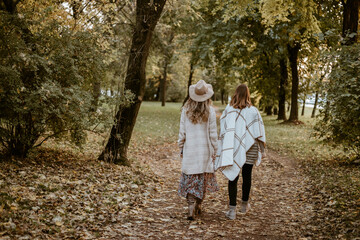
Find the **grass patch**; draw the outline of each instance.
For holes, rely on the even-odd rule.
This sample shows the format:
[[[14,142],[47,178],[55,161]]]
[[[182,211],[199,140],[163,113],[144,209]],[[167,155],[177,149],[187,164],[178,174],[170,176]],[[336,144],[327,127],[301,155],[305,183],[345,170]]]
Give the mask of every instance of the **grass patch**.
[[[269,148],[279,151],[284,154],[289,154],[293,157],[300,159],[311,159],[328,160],[338,158],[345,158],[346,155],[341,148],[334,148],[325,144],[322,140],[312,137],[314,129],[315,119],[312,119],[306,116],[298,119],[305,123],[301,125],[281,124],[283,122],[276,120],[277,116],[263,116],[263,119],[265,126],[267,141]]]
[[[178,135],[180,118],[181,110],[181,103],[166,103],[166,107],[161,107],[161,102],[143,102],[140,109],[139,115],[138,115],[133,135],[134,140],[141,143],[145,143],[160,144],[164,142],[173,142],[177,140]]]

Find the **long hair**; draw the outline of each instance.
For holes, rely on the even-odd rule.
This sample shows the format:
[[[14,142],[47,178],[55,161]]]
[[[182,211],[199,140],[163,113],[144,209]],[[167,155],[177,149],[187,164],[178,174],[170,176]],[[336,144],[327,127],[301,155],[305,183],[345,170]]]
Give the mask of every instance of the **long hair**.
[[[186,109],[186,114],[192,123],[195,124],[203,122],[207,122],[209,117],[210,109],[210,105],[211,107],[212,103],[211,99],[209,99],[203,102],[197,102],[189,98],[185,104],[184,107],[185,111]]]
[[[231,106],[235,108],[241,109],[252,106],[251,100],[250,97],[250,92],[248,88],[245,84],[240,84],[236,89],[236,90],[231,100],[230,105]]]

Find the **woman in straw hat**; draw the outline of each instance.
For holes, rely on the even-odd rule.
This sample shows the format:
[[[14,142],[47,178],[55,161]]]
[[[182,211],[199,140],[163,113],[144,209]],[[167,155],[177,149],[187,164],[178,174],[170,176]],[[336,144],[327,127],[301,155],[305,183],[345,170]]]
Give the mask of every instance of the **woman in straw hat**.
[[[182,109],[178,142],[180,149],[182,160],[182,171],[178,193],[181,196],[186,198],[188,203],[188,219],[193,220],[196,214],[201,214],[201,204],[207,191],[213,192],[219,190],[214,172],[213,159],[217,150],[217,135],[216,114],[212,104],[211,98],[214,93],[211,85],[200,79],[200,81],[189,87],[189,98]]]

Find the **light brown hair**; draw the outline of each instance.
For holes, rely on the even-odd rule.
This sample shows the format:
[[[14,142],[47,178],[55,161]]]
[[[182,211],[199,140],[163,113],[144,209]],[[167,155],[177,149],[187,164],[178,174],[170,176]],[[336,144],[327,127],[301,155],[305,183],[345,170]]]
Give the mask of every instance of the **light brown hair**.
[[[207,122],[209,117],[210,109],[210,105],[211,107],[212,103],[211,99],[209,99],[203,102],[197,102],[189,98],[185,104],[184,107],[186,110],[186,114],[192,123],[195,124],[203,122]]]
[[[234,94],[232,97],[230,104],[230,106],[235,107],[233,108],[243,109],[243,108],[252,106],[251,100],[250,97],[250,92],[248,87],[244,84],[240,84],[236,89]]]

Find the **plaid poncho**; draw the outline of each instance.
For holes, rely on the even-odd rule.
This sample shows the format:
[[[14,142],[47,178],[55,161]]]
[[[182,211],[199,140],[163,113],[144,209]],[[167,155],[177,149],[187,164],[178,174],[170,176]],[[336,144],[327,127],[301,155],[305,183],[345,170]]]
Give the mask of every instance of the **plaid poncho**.
[[[255,142],[256,139],[264,143],[265,143],[265,131],[263,122],[260,114],[256,107],[251,106],[240,110],[228,105],[222,114],[220,121],[220,134],[218,144],[218,149],[215,164],[215,170],[220,169],[225,176],[231,181],[235,179],[239,174],[241,167],[246,163],[246,153]],[[262,156],[261,148],[259,148],[258,158],[256,162],[256,167],[260,164]]]

